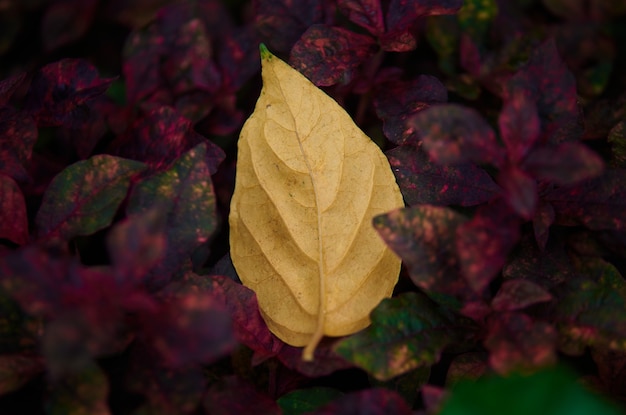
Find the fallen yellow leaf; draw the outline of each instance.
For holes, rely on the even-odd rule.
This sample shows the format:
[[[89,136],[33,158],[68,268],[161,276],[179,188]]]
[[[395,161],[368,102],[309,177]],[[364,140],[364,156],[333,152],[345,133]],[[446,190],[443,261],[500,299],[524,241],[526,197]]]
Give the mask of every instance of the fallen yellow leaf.
[[[324,335],[339,336],[351,334],[369,325],[369,313],[384,298],[390,296],[398,279],[400,260],[385,246],[370,222],[375,215],[404,206],[402,196],[386,158],[380,149],[353,122],[350,117],[336,102],[299,73],[261,46],[263,87],[254,112],[245,123],[239,139],[235,190],[232,199],[229,219],[231,255],[234,266],[243,283],[256,292],[261,313],[271,331],[289,345],[305,346],[303,353],[304,360],[312,360],[315,348]]]

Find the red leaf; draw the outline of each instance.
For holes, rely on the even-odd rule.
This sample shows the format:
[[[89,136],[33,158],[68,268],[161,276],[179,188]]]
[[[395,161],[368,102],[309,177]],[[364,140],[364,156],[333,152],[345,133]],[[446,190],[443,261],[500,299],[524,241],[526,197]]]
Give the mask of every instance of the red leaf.
[[[343,28],[319,24],[309,27],[292,48],[290,58],[290,63],[314,83],[318,86],[328,86],[338,83],[345,85],[351,81],[359,65],[374,54],[376,50],[376,44],[374,39],[366,35],[358,34]]]
[[[210,386],[207,391],[203,401],[203,406],[207,413],[214,415],[248,414],[263,415],[279,415],[283,413],[277,403],[266,395],[261,393],[250,383],[235,376],[228,376]]]
[[[495,166],[500,166],[504,159],[502,150],[497,141],[493,130],[476,110],[455,104],[441,104],[429,108],[416,114],[409,122],[409,126],[418,133],[418,137],[423,141],[423,146],[435,162],[442,164],[455,164],[467,161],[472,161],[478,164],[489,163]]]
[[[602,174],[604,167],[604,162],[596,153],[590,150],[583,144],[576,142],[565,142],[555,146],[544,146],[534,149],[523,163],[523,167],[533,174],[537,178],[543,180],[547,180],[562,186],[572,185],[585,180],[594,178]]]
[[[531,92],[530,98],[536,102],[538,113],[542,124],[541,129],[544,139],[552,143],[557,143],[575,138],[581,135],[583,129],[578,125],[579,111],[575,78],[559,56],[554,40],[550,39],[532,50],[529,62],[509,80],[503,92],[505,100],[510,100],[521,91]]]
[[[0,173],[0,239],[7,239],[19,245],[25,245],[29,238],[27,213],[25,201],[21,190],[12,178]]]
[[[415,38],[409,33],[409,29],[416,23],[418,19],[428,16],[455,14],[461,7],[464,1],[460,0],[392,0],[387,11],[386,18],[387,31],[382,39],[384,49],[390,51],[404,52],[415,48]]]
[[[92,22],[96,12],[96,8],[98,4],[97,0],[87,0],[77,3],[71,0],[62,0],[54,2],[47,8],[43,18],[41,31],[44,48],[48,53],[60,47],[79,39],[85,34]]]
[[[315,411],[311,412],[311,415],[360,415],[364,414],[373,415],[393,414],[398,415],[411,415],[411,410],[402,397],[397,393],[388,389],[378,388],[371,388],[366,390],[350,393],[343,396]]]
[[[552,295],[540,286],[528,280],[522,279],[512,279],[504,282],[496,295],[492,301],[492,306],[495,311],[512,311],[522,309],[534,304],[550,301],[552,299]]]
[[[163,359],[164,366],[175,368],[179,368],[201,363],[210,363],[227,354],[234,348],[235,344],[230,317],[219,295],[206,292],[189,292],[166,298],[155,314],[149,312],[143,316],[142,327],[142,336],[147,345],[155,348]]]
[[[170,167],[173,162],[184,153],[201,143],[205,143],[207,147],[207,164],[212,175],[216,172],[219,164],[223,161],[225,154],[220,148],[199,134],[195,132],[191,121],[181,115],[171,107],[163,106],[150,109],[143,117],[136,120],[128,131],[111,144],[111,152],[122,157],[142,161],[156,170],[164,170]]]
[[[380,0],[338,0],[338,6],[341,11],[348,16],[351,21],[366,29],[375,36],[381,35],[385,30],[381,5]]]
[[[9,107],[0,107],[0,172],[5,174],[18,181],[26,181],[29,177],[27,170],[31,157],[33,148],[38,136],[38,130],[33,118],[15,110]]]
[[[519,239],[520,232],[518,219],[500,202],[480,207],[473,218],[469,221],[457,228],[457,250],[459,254],[462,273],[476,293],[481,293],[491,281],[501,270],[506,261],[508,255]]]
[[[118,282],[128,282],[135,285],[162,259],[166,249],[166,240],[164,232],[165,218],[156,208],[141,214],[135,215],[116,224],[107,235],[107,248]]]
[[[255,361],[261,361],[274,356],[286,345],[270,332],[260,313],[255,293],[251,290],[239,283],[237,283],[226,277],[218,276],[212,276],[213,279],[223,290],[225,298],[225,303],[231,314],[234,324],[234,333],[237,340],[252,349],[256,356]]]
[[[540,122],[534,102],[530,99],[527,93],[521,91],[512,94],[505,103],[502,109],[498,120],[501,137],[507,148],[509,158],[513,163],[517,163],[524,159],[526,155],[538,139],[540,135]]]
[[[289,52],[294,44],[309,27],[316,24],[327,23],[332,14],[326,7],[324,0],[300,0],[296,2],[289,0],[256,0],[254,3],[255,21],[257,29],[270,49],[281,52]]]
[[[354,367],[354,365],[339,355],[335,350],[336,340],[328,338],[321,341],[315,351],[314,361],[304,361],[302,358],[302,348],[285,345],[276,356],[287,368],[298,371],[308,377],[317,377],[326,376],[336,371]]]
[[[525,172],[515,166],[510,166],[499,172],[498,182],[504,190],[504,195],[509,205],[518,215],[527,220],[529,220],[534,216],[538,200],[538,193],[536,180]]]
[[[26,77],[26,73],[23,72],[0,81],[0,106],[4,106],[7,104],[14,93],[21,85]]]
[[[402,81],[396,80],[382,83],[378,86],[374,100],[374,105],[378,116],[383,122],[383,130],[387,138],[395,144],[413,143],[417,141],[417,132],[407,125],[406,121],[415,114],[427,108],[432,104],[446,102],[448,97],[446,87],[436,78],[429,75],[421,75],[410,81]]]
[[[577,185],[557,188],[547,193],[544,199],[552,205],[556,214],[555,222],[568,225],[577,224],[582,224],[591,229],[605,229],[622,230],[626,229],[626,170],[616,169],[608,170],[598,178],[586,181]]]
[[[488,202],[500,194],[502,190],[484,170],[471,163],[466,163],[454,166],[442,166],[431,162],[428,156],[417,147],[409,146],[401,146],[387,152],[387,156],[391,165],[405,200],[410,205],[424,204],[472,206]]]
[[[556,346],[557,334],[553,327],[547,323],[534,321],[525,314],[517,313],[501,313],[493,316],[489,321],[488,333],[484,342],[485,346],[490,352],[489,362],[492,368],[500,374],[507,374],[514,370],[531,370],[542,366],[551,365],[556,362]]]
[[[35,75],[26,99],[25,107],[34,115],[38,126],[63,126],[71,128],[77,128],[83,125],[89,118],[89,101],[105,92],[115,78],[101,79],[97,70],[93,65],[82,59],[64,59],[45,66]]]
[[[448,208],[425,205],[395,210],[383,215],[376,216],[373,220],[373,225],[387,245],[400,257],[407,268],[413,283],[435,300],[447,303],[464,298],[470,291],[467,282],[460,274],[460,268],[456,251],[456,230],[466,220],[463,216]]]

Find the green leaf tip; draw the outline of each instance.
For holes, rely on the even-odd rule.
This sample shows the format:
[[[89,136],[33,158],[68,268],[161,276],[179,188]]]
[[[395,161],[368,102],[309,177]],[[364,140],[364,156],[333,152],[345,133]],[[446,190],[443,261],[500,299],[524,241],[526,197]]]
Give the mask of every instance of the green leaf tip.
[[[263,42],[259,45],[260,55],[262,60],[268,60],[272,58],[274,56],[268,49]]]

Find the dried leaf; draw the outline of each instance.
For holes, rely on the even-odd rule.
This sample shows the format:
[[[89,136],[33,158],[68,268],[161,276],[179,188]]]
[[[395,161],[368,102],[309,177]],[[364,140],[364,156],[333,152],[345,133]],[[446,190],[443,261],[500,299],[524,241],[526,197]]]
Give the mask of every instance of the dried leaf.
[[[341,336],[356,332],[369,324],[369,312],[385,297],[389,297],[398,278],[400,261],[385,245],[370,224],[375,215],[403,206],[402,197],[385,156],[375,144],[357,128],[344,110],[303,76],[262,47],[262,62],[264,86],[254,112],[245,124],[239,141],[236,185],[231,204],[230,227],[231,257],[242,281],[256,292],[261,312],[273,333],[292,346],[306,346],[304,357],[311,360],[315,346],[324,335]]]

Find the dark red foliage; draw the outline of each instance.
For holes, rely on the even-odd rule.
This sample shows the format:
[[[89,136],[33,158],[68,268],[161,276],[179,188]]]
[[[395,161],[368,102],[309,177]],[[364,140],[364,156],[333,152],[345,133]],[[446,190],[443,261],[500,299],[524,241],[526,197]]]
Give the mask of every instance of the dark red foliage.
[[[626,354],[626,91],[625,35],[626,8],[621,1],[343,0],[88,0],[4,1],[0,17],[0,413],[26,413],[205,414],[226,413],[397,414],[446,412],[446,403],[465,399],[455,387],[493,372],[515,379],[515,372],[534,372],[554,363],[585,368],[585,382],[612,399],[624,401]],[[371,311],[372,324],[354,335],[322,339],[312,363],[302,361],[302,348],[290,346],[268,331],[253,291],[241,284],[228,256],[228,206],[235,182],[238,134],[245,119],[253,110],[261,87],[259,48],[261,42],[332,96],[386,154],[407,207],[372,217],[372,226],[403,264],[395,294]],[[489,394],[470,394],[476,402],[492,402]],[[494,413],[512,411],[501,404]]]

